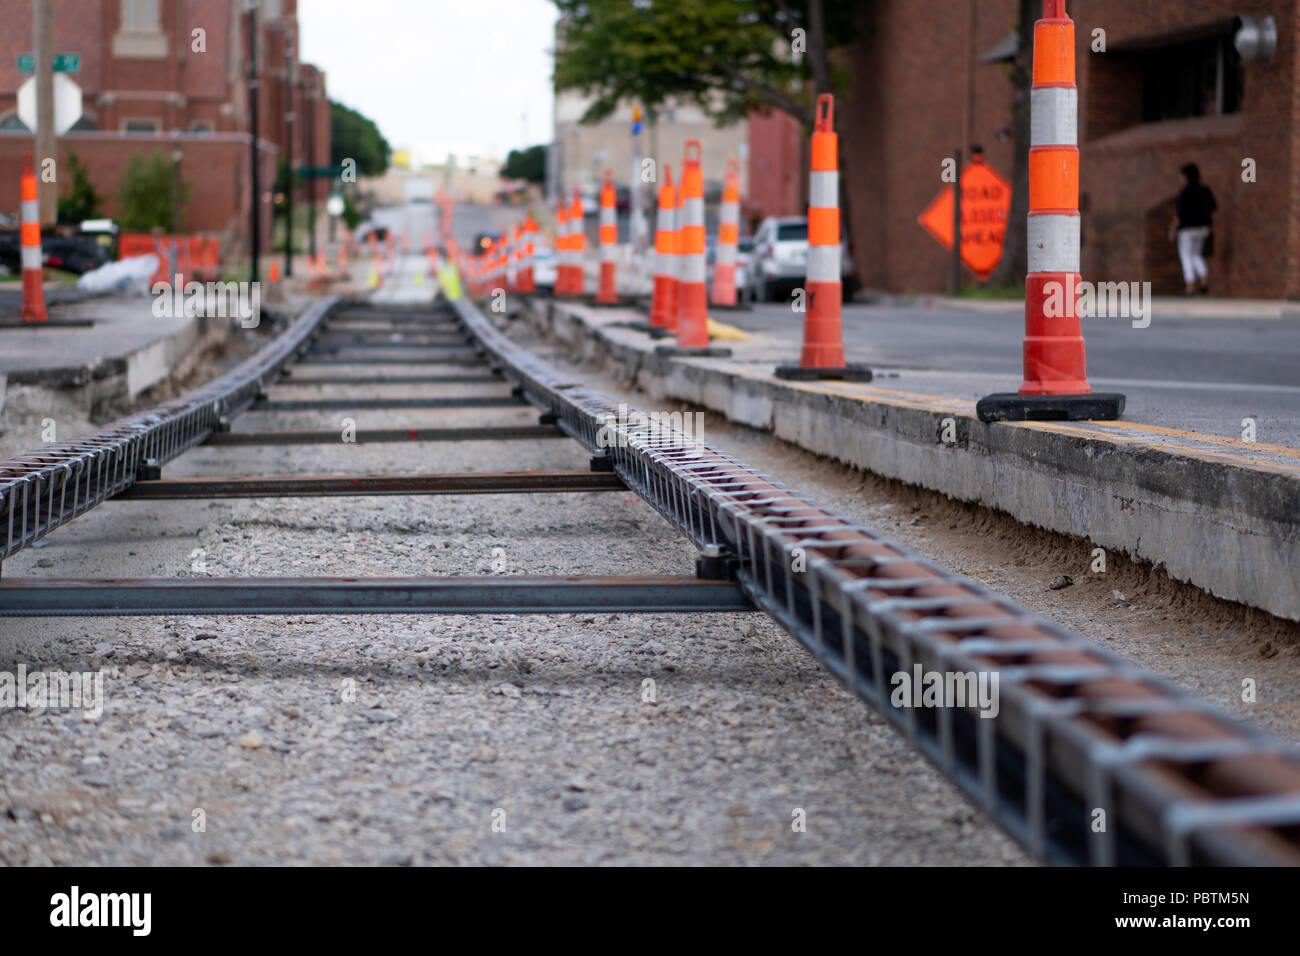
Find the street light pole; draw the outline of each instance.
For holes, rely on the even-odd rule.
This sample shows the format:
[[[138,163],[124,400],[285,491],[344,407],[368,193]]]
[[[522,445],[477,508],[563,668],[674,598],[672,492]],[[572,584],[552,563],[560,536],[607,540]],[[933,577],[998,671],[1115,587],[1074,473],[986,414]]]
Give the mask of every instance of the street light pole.
[[[173,136],[170,231],[174,237],[178,234],[180,218],[179,214],[180,198],[180,179],[181,163],[183,155],[180,143],[180,130],[175,130]]]
[[[286,277],[292,277],[294,192],[295,179],[294,174],[294,154],[293,149],[296,120],[293,97],[295,82],[294,37],[290,34],[287,38],[286,90],[285,141],[287,176],[285,203],[285,256],[284,273]]]
[[[249,0],[250,46],[249,101],[250,123],[250,168],[251,204],[250,220],[251,255],[250,282],[259,283],[260,231],[260,185],[258,169],[258,139],[259,125],[258,102],[259,79],[257,63],[257,22],[258,0]]]
[[[314,87],[304,78],[303,99],[306,115],[306,144],[308,176],[304,177],[304,185],[307,192],[308,210],[308,237],[309,255],[314,258],[317,252],[315,222],[316,210],[315,187],[316,176],[315,123],[316,100]]]

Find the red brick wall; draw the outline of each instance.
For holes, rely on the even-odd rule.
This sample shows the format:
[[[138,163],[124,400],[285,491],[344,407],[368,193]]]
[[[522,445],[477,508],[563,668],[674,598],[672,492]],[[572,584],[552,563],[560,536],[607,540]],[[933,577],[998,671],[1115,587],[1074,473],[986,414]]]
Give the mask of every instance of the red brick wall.
[[[181,178],[190,184],[189,201],[184,208],[184,229],[205,232],[244,231],[248,216],[248,142],[244,134],[187,135],[181,138],[182,151]],[[81,133],[59,138],[59,169],[65,168],[69,153],[75,152],[86,169],[97,192],[105,198],[109,217],[117,214],[117,197],[123,175],[131,156],[161,153],[170,160],[173,145],[171,137],[139,134]],[[33,151],[32,137],[28,134],[0,132],[0,210],[17,215],[19,203],[18,187],[23,153]],[[272,144],[263,144],[261,170],[263,190],[269,192],[277,156]],[[263,236],[269,236],[271,204],[263,203]]]
[[[975,5],[974,37],[966,36],[964,3],[949,4],[952,10],[923,12],[905,0],[881,0],[864,8],[862,37],[846,61],[850,79],[846,96],[840,104],[846,150],[844,176],[850,203],[850,225],[855,259],[865,286],[900,291],[935,291],[947,288],[950,256],[917,222],[917,217],[941,190],[942,161],[960,144],[966,107],[964,50],[969,44],[977,56],[999,44],[1015,26],[1015,0],[980,0]],[[1010,85],[1000,67],[975,63],[973,143],[984,146],[987,164],[1009,179],[1011,171],[1011,143],[998,141],[997,132],[1011,127]]]
[[[1167,238],[1152,225],[1179,188],[1178,167],[1196,161],[1219,202],[1211,282],[1217,294],[1254,297],[1300,296],[1300,138],[1300,72],[1296,65],[1297,0],[1069,0],[1078,38],[1084,274],[1093,279],[1152,281],[1169,291]],[[916,216],[940,189],[940,163],[960,142],[964,111],[965,3],[957,0],[944,15],[918,15],[917,5],[901,0],[881,0],[864,8],[863,35],[845,61],[851,81],[844,100],[848,187],[855,258],[867,286],[897,291],[940,291],[947,287],[948,254],[916,222]],[[1272,65],[1247,64],[1242,112],[1228,116],[1134,125],[1140,117],[1140,75],[1128,57],[1090,51],[1092,29],[1105,29],[1108,48],[1239,13],[1277,18],[1279,47]],[[1003,66],[977,62],[971,141],[984,146],[989,164],[1010,178],[1012,144],[996,137],[1010,126],[1010,84]],[[1015,28],[1016,0],[980,0],[975,5],[974,50],[977,56],[993,48]],[[1258,182],[1242,183],[1241,162],[1246,156],[1257,160]]]
[[[774,110],[768,114],[752,113],[748,121],[748,192],[745,205],[759,217],[802,214],[806,211],[802,206],[803,182],[807,177],[801,145],[804,137],[798,122],[788,114]]]

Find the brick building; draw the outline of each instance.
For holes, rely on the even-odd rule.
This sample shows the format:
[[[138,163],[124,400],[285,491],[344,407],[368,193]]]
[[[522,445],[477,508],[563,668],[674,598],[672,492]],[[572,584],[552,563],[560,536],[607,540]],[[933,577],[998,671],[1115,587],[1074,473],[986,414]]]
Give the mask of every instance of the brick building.
[[[132,155],[162,154],[171,162],[178,151],[181,179],[190,185],[190,197],[182,212],[185,231],[214,231],[243,246],[250,209],[248,75],[250,39],[246,0],[54,0],[54,51],[79,54],[79,70],[73,77],[83,90],[83,119],[58,141],[59,169],[75,152],[113,216],[122,175]],[[261,77],[258,140],[264,248],[269,246],[272,186],[290,129],[285,120],[290,45],[297,42],[296,0],[260,0],[258,58]],[[0,38],[0,190],[1,211],[16,212],[21,155],[34,150],[33,137],[16,115],[16,90],[26,77],[18,69],[18,55],[32,50],[32,0],[0,0],[0,20],[6,27]],[[309,134],[314,138],[316,166],[329,165],[329,108],[323,72],[302,63],[295,72],[294,164],[304,165]],[[330,187],[327,180],[311,180],[310,185],[322,199]]]
[[[1069,0],[1068,10],[1076,25],[1080,109],[1082,268],[1086,279],[1151,280],[1157,291],[1174,292],[1182,288],[1175,249],[1166,237],[1182,164],[1196,161],[1218,200],[1212,278],[1214,293],[1242,297],[1300,297],[1300,92],[1300,68],[1296,56],[1298,0]],[[855,255],[866,286],[897,291],[941,291],[947,284],[949,256],[916,222],[916,217],[941,188],[940,163],[957,146],[981,144],[991,165],[1009,179],[1012,171],[1011,96],[1006,57],[1016,50],[1017,0],[961,0],[927,12],[909,0],[879,0],[863,4],[861,37],[844,59],[851,81],[842,106],[846,144],[851,156],[846,173]],[[1275,18],[1277,41],[1271,61],[1243,62],[1233,43],[1238,14]],[[1255,182],[1243,182],[1243,162],[1254,159]],[[1092,49],[1104,35],[1105,52]]]

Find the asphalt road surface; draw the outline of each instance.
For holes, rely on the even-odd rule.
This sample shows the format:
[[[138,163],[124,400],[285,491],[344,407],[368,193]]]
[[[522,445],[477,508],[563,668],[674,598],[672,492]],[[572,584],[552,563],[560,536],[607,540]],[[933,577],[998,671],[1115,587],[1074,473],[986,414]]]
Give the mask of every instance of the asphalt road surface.
[[[1256,441],[1300,447],[1300,320],[1163,317],[1157,302],[1148,328],[1133,328],[1129,320],[1106,318],[1085,320],[1089,381],[1094,391],[1120,391],[1127,395],[1126,419],[1240,439],[1243,418],[1256,419]],[[1010,302],[1005,309],[846,304],[842,313],[847,360],[870,364],[883,387],[974,400],[992,392],[1017,391],[1022,372],[1023,307]],[[803,317],[784,303],[757,305],[754,310],[717,316],[741,328],[789,340],[793,360],[797,360]]]

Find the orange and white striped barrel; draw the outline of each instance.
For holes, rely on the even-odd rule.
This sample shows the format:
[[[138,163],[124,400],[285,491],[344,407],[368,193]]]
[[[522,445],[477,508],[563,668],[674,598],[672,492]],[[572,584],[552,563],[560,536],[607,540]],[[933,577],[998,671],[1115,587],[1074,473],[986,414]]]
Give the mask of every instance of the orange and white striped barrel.
[[[617,198],[611,171],[606,169],[600,195],[599,224],[599,247],[600,257],[598,290],[595,302],[606,304],[614,304],[618,301],[616,287],[616,261],[618,237],[617,232]]]
[[[561,196],[558,205],[556,219],[556,234],[554,244],[557,262],[557,269],[554,290],[555,295],[567,295],[572,291],[571,272],[571,258],[568,207]]]
[[[43,288],[43,265],[38,198],[38,187],[33,157],[30,153],[24,155],[20,185],[21,201],[21,219],[20,234],[21,248],[22,294],[21,321],[39,324],[48,321]]]
[[[1028,270],[1026,285],[1026,333],[1023,345],[1024,380],[1019,390],[1024,395],[1089,394],[1084,346],[1075,293],[1080,279],[1079,151],[1077,137],[1077,102],[1074,23],[1065,11],[1065,0],[1044,0],[1044,17],[1035,23],[1031,102],[1031,146],[1029,156]],[[1059,316],[1047,316],[1045,305],[1054,290],[1066,305]]]
[[[512,291],[523,291],[524,243],[524,233],[522,223],[517,223],[511,233],[511,265],[512,271],[510,286]]]
[[[569,209],[569,246],[572,259],[571,281],[572,285],[571,292],[579,297],[585,293],[585,263],[586,251],[585,214],[581,192],[575,187],[573,199]]]
[[[676,197],[669,164],[663,164],[663,183],[659,188],[655,243],[655,268],[650,318],[651,327],[676,332],[677,255],[676,208]]]
[[[727,164],[720,207],[713,280],[710,292],[710,302],[720,306],[735,306],[737,302],[735,273],[739,234],[739,174],[740,166],[738,160],[730,159]]]
[[[838,139],[833,127],[834,100],[832,94],[821,94],[818,98],[811,144],[810,182],[808,220],[808,242],[805,289],[807,298],[800,366],[804,368],[839,368],[845,364],[842,340],[841,232],[838,199]]]
[[[679,237],[677,315],[676,341],[679,348],[703,348],[708,346],[705,224],[703,178],[701,164],[701,143],[693,139],[686,142],[680,195],[678,229]]]
[[[535,243],[534,238],[539,230],[538,225],[530,214],[526,216],[522,226],[521,265],[519,291],[526,293],[534,293],[536,289],[533,267],[533,260],[535,253]]]

